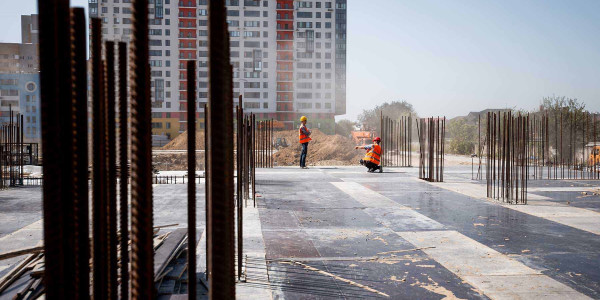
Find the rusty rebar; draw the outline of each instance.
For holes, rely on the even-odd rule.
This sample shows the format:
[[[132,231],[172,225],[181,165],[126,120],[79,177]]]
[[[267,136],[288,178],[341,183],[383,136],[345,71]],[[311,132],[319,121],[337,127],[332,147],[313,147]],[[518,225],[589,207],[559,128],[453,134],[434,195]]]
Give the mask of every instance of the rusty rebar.
[[[74,92],[75,94],[72,115],[74,127],[74,148],[73,158],[74,184],[73,189],[74,193],[75,241],[75,257],[76,271],[74,275],[77,281],[74,296],[78,299],[90,299],[90,269],[89,265],[90,255],[89,227],[88,180],[88,168],[89,164],[88,151],[88,104],[87,60],[86,62],[87,52],[86,42],[88,38],[86,31],[85,13],[83,8],[71,8],[72,18],[73,68],[73,79],[75,86]]]
[[[151,173],[152,168],[151,161],[151,110],[149,52],[148,39],[148,0],[134,0],[132,4],[133,40],[130,53],[131,103],[131,145],[132,149],[131,158],[131,281],[131,298],[136,299],[149,299],[154,298],[153,243],[153,208]]]
[[[187,118],[188,160],[187,164],[188,172],[188,246],[188,299],[196,299],[196,288],[197,284],[196,273],[196,184],[195,180],[196,174],[196,155],[195,150],[196,142],[196,68],[195,61],[187,61]]]
[[[104,118],[104,88],[102,54],[102,30],[101,20],[97,18],[91,18],[92,28],[91,50],[92,68],[92,133],[93,139],[92,196],[93,234],[93,291],[94,299],[108,299],[108,271],[107,256],[108,248],[107,221],[106,184],[106,163],[105,159],[106,155]]]
[[[111,41],[105,42],[106,72],[106,105],[105,124],[107,141],[106,146],[106,150],[108,155],[107,160],[108,178],[107,176],[108,194],[108,255],[109,277],[109,295],[110,299],[117,299],[118,295],[118,282],[117,278],[118,274],[117,257],[117,193],[116,149],[115,106],[116,102],[115,69],[115,43]]]
[[[120,180],[119,184],[120,190],[119,206],[120,218],[120,276],[120,298],[123,300],[129,299],[129,249],[128,203],[129,195],[128,186],[129,170],[128,157],[129,135],[128,112],[128,78],[127,74],[128,62],[127,44],[121,41],[118,45],[119,90],[119,162]]]
[[[63,127],[70,119],[65,120],[66,104],[72,101],[72,89],[70,73],[71,67],[69,2],[64,0],[39,0],[38,5],[40,28],[40,69],[42,120],[42,142],[44,157],[43,163],[44,173],[43,198],[45,269],[46,298],[51,299],[73,299],[76,286],[73,276],[75,268],[75,262],[73,258],[73,248],[68,248],[74,246],[73,233],[73,207],[72,198],[64,188],[71,183],[62,164],[65,153],[53,150],[56,145],[62,145],[67,153],[71,153],[71,142],[68,138],[70,133],[68,128]],[[9,148],[9,173],[10,171],[11,152]],[[61,47],[67,51],[57,51]]]
[[[209,142],[211,147],[220,151],[209,152],[208,163],[208,169],[211,177],[208,188],[208,207],[210,211],[207,226],[207,238],[210,256],[208,267],[210,275],[209,286],[209,299],[233,299],[235,295],[234,248],[233,165],[233,125],[232,72],[229,53],[229,37],[227,29],[225,3],[221,1],[211,1],[208,6],[209,34],[209,91],[210,115]]]

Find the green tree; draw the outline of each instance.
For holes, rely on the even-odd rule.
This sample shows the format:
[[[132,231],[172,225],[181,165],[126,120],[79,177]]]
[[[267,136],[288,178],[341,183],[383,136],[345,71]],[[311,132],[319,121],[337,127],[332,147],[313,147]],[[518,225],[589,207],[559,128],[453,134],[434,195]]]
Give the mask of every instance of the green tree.
[[[447,132],[450,139],[449,152],[457,154],[466,155],[474,153],[477,140],[477,126],[468,123],[462,118],[460,119],[455,119],[448,122]]]
[[[380,121],[381,111],[386,116],[395,120],[399,120],[403,116],[407,116],[412,114],[413,118],[417,118],[413,105],[405,101],[393,101],[390,103],[386,103],[379,105],[372,109],[363,110],[363,111],[358,117],[358,122],[366,127],[363,129],[372,130],[377,130],[380,126]]]
[[[345,119],[338,121],[335,125],[335,134],[341,135],[345,137],[348,137],[354,129],[355,123],[355,122]]]

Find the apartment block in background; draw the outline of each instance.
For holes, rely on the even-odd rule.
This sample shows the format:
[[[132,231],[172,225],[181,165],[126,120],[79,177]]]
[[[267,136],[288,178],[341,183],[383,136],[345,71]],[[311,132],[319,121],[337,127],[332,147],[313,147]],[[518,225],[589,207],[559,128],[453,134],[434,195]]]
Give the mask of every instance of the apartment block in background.
[[[271,0],[267,1],[247,0],[226,0],[227,7],[234,86],[234,101],[236,105],[239,94],[243,95],[243,106],[246,111],[255,113],[259,119],[276,119],[279,125],[288,129],[296,128],[301,115],[308,116],[310,125],[331,133],[334,129],[334,115],[345,113],[345,0],[313,1]],[[150,53],[152,96],[152,118],[153,134],[167,135],[171,139],[185,130],[187,100],[186,61],[193,60],[197,62],[198,70],[197,102],[201,126],[204,116],[203,108],[208,99],[208,0],[153,0],[149,8],[150,30]],[[131,41],[131,3],[127,0],[89,0],[90,17],[102,18],[104,40]],[[344,12],[338,14],[338,9]]]
[[[21,17],[22,39],[21,43],[0,43],[0,124],[6,124],[10,122],[9,112],[11,108],[14,114],[13,122],[16,122],[16,113],[23,114],[25,140],[28,142],[38,142],[41,136],[41,130],[39,87],[39,62],[38,39],[38,28],[37,15],[25,15]]]

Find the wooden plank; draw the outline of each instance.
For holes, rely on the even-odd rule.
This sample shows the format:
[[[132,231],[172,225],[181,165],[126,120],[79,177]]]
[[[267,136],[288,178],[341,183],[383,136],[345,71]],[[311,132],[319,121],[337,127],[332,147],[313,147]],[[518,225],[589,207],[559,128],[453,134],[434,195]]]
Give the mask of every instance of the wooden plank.
[[[0,280],[0,294],[7,288],[25,272],[31,268],[31,263],[35,261],[41,257],[37,254],[34,254],[27,258]]]
[[[172,257],[174,252],[180,245],[183,240],[187,234],[187,229],[183,228],[181,229],[177,229],[170,234],[163,242],[161,246],[155,251],[154,258],[154,268],[155,280],[160,275],[167,265],[169,261]]]
[[[43,245],[42,246],[38,246],[26,248],[23,248],[3,253],[0,253],[0,260],[8,259],[11,258],[23,255],[37,253],[41,252],[45,249]]]

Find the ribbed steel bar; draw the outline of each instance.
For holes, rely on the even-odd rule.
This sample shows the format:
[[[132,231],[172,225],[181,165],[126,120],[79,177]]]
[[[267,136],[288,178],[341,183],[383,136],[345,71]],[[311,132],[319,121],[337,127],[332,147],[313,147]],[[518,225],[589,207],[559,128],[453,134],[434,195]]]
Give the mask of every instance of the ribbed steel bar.
[[[252,193],[253,207],[256,207],[256,188],[255,190],[256,184],[256,148],[257,150],[256,143],[256,123],[255,116],[253,113],[251,122],[252,126],[252,149],[251,153],[252,157],[251,161],[252,177]]]
[[[74,214],[72,198],[64,188],[67,184],[72,183],[65,171],[62,158],[66,155],[53,149],[57,145],[62,145],[67,153],[71,153],[72,141],[68,141],[70,132],[63,132],[71,129],[62,127],[71,119],[65,120],[66,104],[72,102],[71,65],[71,53],[70,48],[71,42],[69,0],[39,0],[38,5],[40,28],[40,68],[42,119],[42,142],[44,157],[43,163],[44,173],[43,198],[45,268],[46,299],[73,299],[76,287],[74,275],[75,271],[75,263],[73,259],[74,233]],[[10,173],[11,150],[7,150]],[[67,49],[62,51],[58,49]]]
[[[108,194],[108,254],[109,276],[109,295],[110,299],[117,299],[118,295],[118,282],[117,278],[118,274],[117,257],[117,192],[116,149],[115,106],[116,102],[115,61],[115,43],[111,41],[105,42],[106,72],[106,104],[105,125],[107,136],[106,150],[108,155],[107,160],[108,178],[107,176]]]
[[[153,208],[151,173],[151,111],[149,53],[148,38],[148,0],[132,0],[133,40],[130,53],[131,57],[130,77],[131,81],[131,135],[132,139],[131,170],[131,275],[131,298],[136,299],[149,299],[154,298],[153,249]]]
[[[196,271],[196,184],[195,180],[196,174],[196,150],[195,152],[196,140],[196,68],[195,61],[187,61],[187,116],[188,162],[187,162],[188,176],[188,228],[188,299],[196,299],[196,288],[197,284]]]
[[[119,200],[120,246],[120,299],[125,300],[129,299],[129,234],[128,201],[129,197],[128,192],[129,164],[128,166],[129,133],[128,110],[128,78],[127,74],[128,62],[127,44],[123,42],[119,42],[118,47],[119,96],[119,162],[120,180],[119,184],[120,196]]]
[[[73,169],[74,175],[74,183],[73,190],[74,194],[75,242],[75,258],[76,270],[74,275],[76,279],[76,285],[73,296],[78,299],[90,299],[90,293],[90,269],[89,265],[90,253],[89,228],[88,179],[88,112],[87,105],[88,99],[87,64],[86,29],[85,13],[83,8],[71,8],[72,18],[71,26],[73,49],[73,78],[75,86],[74,93],[75,93],[72,116],[73,124],[75,124],[73,133],[74,137]]]
[[[209,223],[210,217],[211,209],[209,209],[209,198],[208,194],[210,178],[210,174],[208,171],[208,159],[211,147],[209,136],[209,131],[210,123],[208,122],[210,114],[210,111],[208,103],[204,103],[204,140],[205,144],[204,161],[204,167],[205,189],[205,218],[206,234],[208,234]],[[209,244],[207,238],[205,245],[205,251],[206,255],[205,262],[206,269],[205,272],[205,278],[208,282],[210,275],[208,266],[211,259],[211,254],[209,250]]]
[[[233,127],[232,72],[229,53],[229,38],[226,20],[226,10],[224,1],[210,1],[208,6],[209,34],[209,93],[210,113],[209,142],[212,149],[218,149],[218,151],[210,152],[208,158],[208,169],[211,177],[208,188],[208,207],[210,211],[207,226],[208,252],[210,256],[208,267],[210,275],[209,285],[209,299],[235,299],[234,243],[233,154]]]
[[[107,262],[108,248],[107,221],[107,212],[106,193],[107,189],[105,152],[106,148],[105,144],[104,109],[104,88],[102,54],[102,36],[101,31],[102,27],[100,19],[91,18],[92,28],[91,50],[92,68],[92,121],[93,153],[92,184],[93,188],[92,195],[93,235],[93,291],[94,299],[108,299],[108,266]]]

